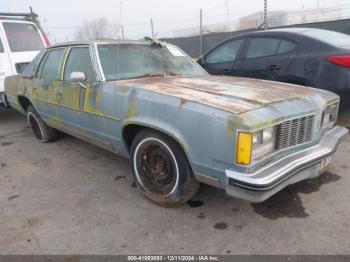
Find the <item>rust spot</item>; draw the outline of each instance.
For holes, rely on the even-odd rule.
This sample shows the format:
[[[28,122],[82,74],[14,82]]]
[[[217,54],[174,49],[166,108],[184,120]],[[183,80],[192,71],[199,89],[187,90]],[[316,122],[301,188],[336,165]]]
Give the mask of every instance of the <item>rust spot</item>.
[[[180,107],[186,103],[188,102],[188,100],[183,98],[180,98]]]
[[[131,86],[136,86],[140,88],[180,98],[180,107],[184,101],[189,101],[211,106],[219,109],[238,114],[256,109],[267,104],[290,99],[300,98],[309,94],[317,93],[317,90],[306,87],[300,87],[296,93],[296,86],[281,83],[241,78],[231,77],[205,76],[201,77],[188,77],[176,76],[174,77],[157,77],[137,79],[125,80],[121,81],[122,85]]]

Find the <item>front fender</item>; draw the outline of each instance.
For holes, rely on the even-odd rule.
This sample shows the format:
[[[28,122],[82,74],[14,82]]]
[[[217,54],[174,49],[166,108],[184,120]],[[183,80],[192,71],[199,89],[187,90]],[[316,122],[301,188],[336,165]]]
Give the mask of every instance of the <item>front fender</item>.
[[[146,117],[140,117],[137,116],[126,119],[123,123],[123,129],[130,125],[136,125],[152,129],[158,131],[167,135],[175,140],[180,146],[182,148],[188,159],[191,163],[191,156],[193,152],[192,152],[188,142],[185,138],[177,128],[165,122]]]

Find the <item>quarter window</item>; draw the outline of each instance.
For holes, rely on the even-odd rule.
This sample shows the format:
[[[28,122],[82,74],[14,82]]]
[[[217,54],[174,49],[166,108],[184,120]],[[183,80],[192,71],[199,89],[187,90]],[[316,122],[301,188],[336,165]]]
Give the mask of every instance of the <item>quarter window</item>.
[[[296,46],[296,44],[292,42],[284,40],[281,40],[277,53],[280,54],[286,53],[293,50]]]
[[[220,63],[232,61],[236,60],[238,56],[239,51],[241,44],[243,40],[239,40],[231,41],[220,46],[207,55],[205,59],[205,62],[210,64],[213,63]]]
[[[70,50],[66,63],[65,67],[64,76],[64,80],[69,80],[72,72],[84,72],[85,76],[86,76],[86,80],[94,80],[94,73],[90,57],[89,48],[87,47],[75,47]]]
[[[49,51],[43,64],[42,66],[41,64],[38,70],[39,74],[39,78],[50,80],[57,80],[58,78],[59,70],[61,61],[64,53],[64,49],[62,48],[60,49],[55,49],[51,51]]]

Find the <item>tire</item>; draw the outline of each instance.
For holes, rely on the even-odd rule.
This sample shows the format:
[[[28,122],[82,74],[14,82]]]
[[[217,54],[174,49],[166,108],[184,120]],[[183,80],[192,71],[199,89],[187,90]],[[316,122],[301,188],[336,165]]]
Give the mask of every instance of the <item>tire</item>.
[[[48,126],[43,122],[41,118],[32,105],[29,105],[27,109],[27,120],[30,127],[33,132],[34,136],[36,137],[38,141],[42,143],[46,143],[54,141],[58,138],[58,131]]]
[[[7,97],[5,93],[3,93],[2,96],[3,106],[6,108],[11,108],[11,107],[8,102]]]
[[[132,170],[138,189],[149,199],[159,205],[170,207],[178,206],[188,201],[195,195],[199,188],[199,184],[194,176],[189,163],[185,154],[179,145],[174,141],[168,137],[158,132],[148,130],[144,130],[137,134],[132,142],[130,152],[131,157],[130,160]]]

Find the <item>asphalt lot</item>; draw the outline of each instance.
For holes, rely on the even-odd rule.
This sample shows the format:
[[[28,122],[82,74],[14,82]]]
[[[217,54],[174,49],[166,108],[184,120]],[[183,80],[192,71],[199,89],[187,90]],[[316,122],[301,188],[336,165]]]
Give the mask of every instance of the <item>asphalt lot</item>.
[[[170,254],[350,254],[350,139],[343,143],[336,154],[329,172],[316,179],[305,181],[289,187],[262,204],[254,204],[227,197],[223,192],[207,186],[203,186],[193,202],[178,208],[168,209],[157,206],[144,198],[134,186],[127,160],[66,135],[53,144],[40,144],[34,139],[24,117],[13,111],[0,108],[0,254]]]

